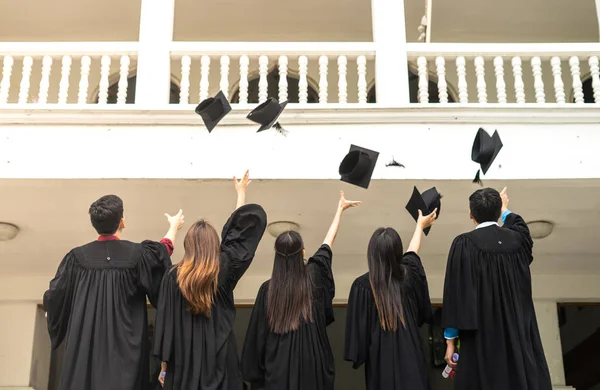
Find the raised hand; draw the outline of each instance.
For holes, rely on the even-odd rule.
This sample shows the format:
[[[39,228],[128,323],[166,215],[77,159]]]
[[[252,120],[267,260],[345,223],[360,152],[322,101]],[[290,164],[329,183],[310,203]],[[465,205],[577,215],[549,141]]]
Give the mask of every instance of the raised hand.
[[[167,213],[165,213],[165,217],[166,217],[169,223],[171,228],[178,230],[182,227],[185,222],[185,218],[181,209],[180,209],[178,213],[176,215],[172,216]]]
[[[234,178],[233,178],[236,190],[238,193],[246,191],[246,190],[248,186],[251,182],[252,180],[249,179],[249,170],[247,170],[244,175],[242,179],[238,181],[237,177],[235,175]]]
[[[437,209],[436,207],[429,215],[423,216],[422,212],[419,208],[418,213],[418,217],[417,224],[422,228],[420,229],[424,229],[431,226],[435,223],[437,215]]]
[[[503,187],[505,188],[500,192],[500,196],[502,200],[502,213],[508,210],[509,200],[507,192],[507,187]]]
[[[340,190],[340,202],[339,200],[338,208],[342,211],[343,211],[351,207],[353,207],[357,206],[361,204],[361,201],[354,201],[346,200],[344,196],[344,192]]]

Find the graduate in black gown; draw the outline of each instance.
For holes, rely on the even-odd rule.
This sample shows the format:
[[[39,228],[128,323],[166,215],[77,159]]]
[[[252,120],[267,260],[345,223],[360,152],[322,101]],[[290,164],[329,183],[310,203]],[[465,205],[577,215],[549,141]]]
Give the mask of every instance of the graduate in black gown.
[[[419,209],[415,231],[406,253],[404,253],[401,238],[393,228],[379,228],[373,233],[368,246],[368,260],[369,272],[357,278],[352,285],[348,301],[344,359],[352,362],[355,370],[364,364],[366,385],[367,390],[425,390],[429,389],[428,378],[428,369],[419,329],[426,322],[431,322],[432,313],[427,278],[418,253],[424,230],[433,225],[436,218],[437,209],[435,209],[425,217]]]
[[[469,199],[470,207],[470,216],[476,226],[475,230],[460,235],[454,240],[449,254],[444,289],[442,322],[447,340],[446,360],[451,367],[457,366],[450,358],[455,351],[455,338],[460,338],[459,359],[455,379],[455,390],[551,390],[552,386],[537,324],[532,295],[530,265],[533,259],[532,251],[533,243],[526,223],[520,216],[508,210],[508,199],[506,188],[499,194],[495,189],[485,188],[474,192]],[[501,217],[504,225],[499,227],[497,221]]]
[[[108,389],[131,390],[144,390],[148,389],[149,349],[147,337],[147,296],[153,305],[157,304],[158,292],[163,274],[172,266],[170,257],[177,232],[185,222],[181,210],[173,217],[167,215],[170,226],[169,230],[161,242],[145,241],[140,244],[120,239],[121,233],[125,226],[123,215],[123,201],[115,195],[107,195],[92,204],[89,210],[92,224],[100,236],[95,241],[73,249],[63,259],[56,274],[43,298],[51,341],[53,350],[65,341],[65,349],[58,390],[101,390]]]
[[[267,217],[263,208],[256,204],[245,205],[246,189],[250,181],[247,172],[239,183],[234,177],[238,197],[236,209],[223,227],[220,244],[217,232],[208,222],[201,220],[194,223],[187,232],[184,242],[185,253],[182,260],[165,274],[162,282],[156,320],[154,353],[163,363],[165,390],[242,390],[243,386],[235,337],[233,327],[236,312],[233,291],[253,260],[257,248],[266,228]]]
[[[334,361],[327,334],[326,327],[334,321],[332,302],[335,292],[335,288],[332,271],[332,246],[338,230],[342,213],[348,208],[361,204],[356,201],[346,201],[342,192],[334,219],[321,247],[317,251],[305,264],[305,248],[300,234],[294,231],[284,232],[277,237],[275,244],[275,256],[272,277],[260,287],[249,323],[242,354],[242,369],[244,380],[251,383],[253,388],[263,388],[267,390],[334,390]]]

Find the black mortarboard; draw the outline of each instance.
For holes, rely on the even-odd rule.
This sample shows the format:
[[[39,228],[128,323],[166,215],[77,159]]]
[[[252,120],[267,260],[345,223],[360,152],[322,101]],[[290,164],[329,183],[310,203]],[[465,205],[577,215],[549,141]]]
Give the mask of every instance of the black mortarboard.
[[[231,107],[227,99],[221,90],[215,97],[208,98],[202,101],[195,109],[196,113],[201,116],[209,133],[210,133],[219,122],[222,119],[231,111]]]
[[[269,98],[249,113],[247,117],[250,120],[261,125],[257,132],[259,132],[270,129],[271,127],[275,127],[278,131],[282,132],[282,129],[277,120],[280,115],[286,106],[288,101],[280,103],[274,98]]]
[[[499,135],[496,130],[491,137],[483,128],[479,128],[472,147],[472,161],[479,163],[484,175],[486,174],[499,152],[503,146]],[[473,182],[482,184],[479,178],[479,169]]]
[[[437,189],[433,187],[425,191],[421,194],[415,186],[412,194],[406,206],[407,210],[416,221],[418,220],[418,210],[421,210],[423,215],[429,215],[433,210],[437,208],[436,220],[439,217],[441,209],[441,201],[442,195],[438,193]],[[425,235],[429,234],[430,226],[424,230]]]
[[[355,145],[351,145],[349,152],[342,161],[339,167],[339,172],[342,181],[365,188],[368,188],[379,154],[379,152],[369,150]]]

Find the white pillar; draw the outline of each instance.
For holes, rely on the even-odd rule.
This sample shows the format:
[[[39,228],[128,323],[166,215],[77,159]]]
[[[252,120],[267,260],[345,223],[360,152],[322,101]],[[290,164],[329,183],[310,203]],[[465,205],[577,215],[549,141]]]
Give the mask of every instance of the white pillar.
[[[171,73],[170,43],[173,39],[174,9],[174,0],[142,0],[141,5],[139,40],[139,47],[137,67],[136,92],[136,103],[148,107],[169,104]]]
[[[376,81],[376,97],[377,103],[389,106],[397,106],[409,103],[408,74],[405,23],[404,0],[372,0],[372,27],[376,53],[375,73]]]
[[[31,379],[37,306],[34,302],[0,302],[0,367],[2,367],[2,373],[0,376],[0,390],[9,390],[34,389],[30,385]]]
[[[548,300],[536,300],[534,303],[537,319],[540,334],[554,390],[572,389],[574,388],[565,386],[565,380],[562,350],[558,317],[557,302]]]

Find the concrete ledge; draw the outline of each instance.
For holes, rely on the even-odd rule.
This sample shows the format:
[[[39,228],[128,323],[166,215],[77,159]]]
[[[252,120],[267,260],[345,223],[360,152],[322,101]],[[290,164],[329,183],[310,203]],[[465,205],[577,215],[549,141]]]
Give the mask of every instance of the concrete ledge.
[[[534,103],[518,104],[453,104],[413,104],[391,107],[375,104],[289,104],[280,118],[281,123],[289,125],[314,124],[369,124],[434,123],[479,123],[483,122],[505,124],[600,124],[599,104],[576,105],[572,104],[546,104],[542,105]],[[195,105],[163,105],[156,107],[146,107],[138,105],[79,105],[71,104],[21,105],[16,104],[0,107],[0,124],[58,124],[63,125],[74,124],[145,125],[195,125],[202,126],[202,121],[194,112]],[[256,106],[235,104],[231,112],[220,122],[220,126],[237,125],[248,125],[247,114]]]

